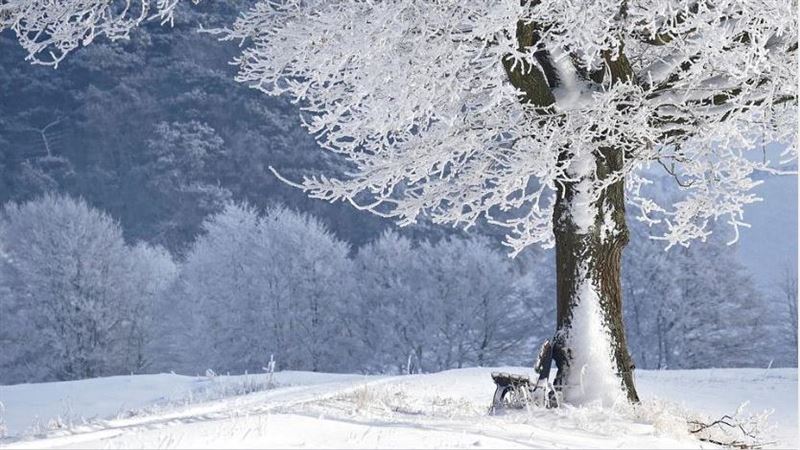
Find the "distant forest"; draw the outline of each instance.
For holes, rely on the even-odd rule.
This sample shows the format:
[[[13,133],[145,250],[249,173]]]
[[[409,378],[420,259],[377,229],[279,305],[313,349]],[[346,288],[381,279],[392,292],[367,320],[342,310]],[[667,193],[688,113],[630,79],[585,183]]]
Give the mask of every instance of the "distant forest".
[[[217,42],[212,36],[197,33],[198,23],[208,27],[230,23],[244,7],[234,2],[206,2],[181,12],[173,28],[151,23],[131,35],[130,41],[104,42],[83,49],[56,69],[28,64],[12,34],[0,35],[0,201],[31,199],[50,190],[83,197],[122,222],[126,240],[147,240],[181,254],[197,233],[205,215],[220,210],[227,199],[246,200],[261,207],[281,202],[318,215],[341,237],[360,245],[377,235],[388,224],[370,215],[357,213],[348,207],[310,200],[302,193],[278,181],[266,168],[272,164],[290,179],[317,172],[340,173],[346,168],[322,151],[318,151],[314,140],[301,128],[298,108],[279,98],[269,98],[234,81],[235,68],[229,65],[237,45]]]

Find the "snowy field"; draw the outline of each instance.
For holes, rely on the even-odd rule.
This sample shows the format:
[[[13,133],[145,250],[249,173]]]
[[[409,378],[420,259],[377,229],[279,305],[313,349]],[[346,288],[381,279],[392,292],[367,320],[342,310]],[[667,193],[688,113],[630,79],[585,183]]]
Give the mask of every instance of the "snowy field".
[[[749,400],[744,415],[774,410],[764,437],[775,442],[774,447],[798,447],[797,369],[724,369],[681,371],[637,371],[637,379],[643,403],[634,409],[623,406],[602,408],[597,405],[516,411],[494,416],[486,415],[494,388],[489,375],[492,369],[476,368],[400,377],[373,377],[292,372],[276,373],[271,387],[265,375],[247,376],[190,377],[168,374],[112,377],[71,382],[0,386],[0,400],[3,404],[0,423],[7,437],[0,439],[0,448],[150,448],[233,447],[237,448],[304,447],[459,447],[543,448],[564,447],[593,448],[714,448],[690,436],[682,419],[687,413],[715,417],[735,412],[742,403]],[[504,371],[524,373],[526,369],[504,367]]]

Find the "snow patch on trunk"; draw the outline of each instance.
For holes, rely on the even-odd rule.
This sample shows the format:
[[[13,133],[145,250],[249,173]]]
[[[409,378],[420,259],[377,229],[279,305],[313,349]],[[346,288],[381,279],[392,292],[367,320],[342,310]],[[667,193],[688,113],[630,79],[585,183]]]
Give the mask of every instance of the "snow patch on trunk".
[[[601,227],[600,234],[601,240],[606,241],[615,237],[619,234],[619,230],[617,229],[617,225],[613,218],[614,209],[612,205],[608,202],[604,205],[603,216],[603,222]]]
[[[591,278],[584,275],[576,292],[576,305],[573,307],[568,347],[572,349],[572,358],[568,380],[567,401],[574,404],[585,404],[598,401],[607,406],[626,400],[622,387],[621,379],[617,374],[614,366],[610,332],[604,324],[599,297],[596,292]]]
[[[570,54],[559,47],[552,48],[552,60],[556,69],[560,83],[557,88],[553,89],[553,93],[556,99],[558,107],[563,110],[567,110],[582,106],[586,99],[591,99],[591,93],[587,96],[583,96],[583,88],[576,70],[570,59]]]
[[[579,234],[587,234],[594,222],[598,212],[596,207],[593,203],[594,199],[594,187],[592,182],[596,168],[596,164],[595,157],[591,151],[584,151],[575,155],[571,163],[568,171],[570,176],[579,180],[575,188],[575,195],[571,202],[570,214]]]

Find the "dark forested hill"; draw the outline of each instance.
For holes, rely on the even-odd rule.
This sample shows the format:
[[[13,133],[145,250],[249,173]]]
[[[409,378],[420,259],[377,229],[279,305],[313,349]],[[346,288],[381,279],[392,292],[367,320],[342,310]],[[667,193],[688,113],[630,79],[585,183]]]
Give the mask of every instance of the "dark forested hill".
[[[314,140],[300,127],[299,110],[284,99],[268,97],[234,81],[235,69],[229,63],[236,50],[235,43],[220,43],[210,35],[197,33],[198,23],[208,28],[232,22],[244,2],[207,2],[184,11],[172,28],[152,23],[134,32],[129,41],[101,42],[78,51],[55,69],[25,63],[24,53],[10,34],[0,34],[0,201],[28,199],[52,190],[78,195],[120,220],[129,240],[147,240],[180,253],[196,234],[203,217],[219,209],[226,199],[246,200],[261,206],[279,201],[321,217],[339,236],[357,245],[376,235],[387,223],[348,207],[307,199],[304,194],[281,183],[266,169],[270,164],[290,178],[324,169],[335,174],[343,169],[328,152],[317,151]]]

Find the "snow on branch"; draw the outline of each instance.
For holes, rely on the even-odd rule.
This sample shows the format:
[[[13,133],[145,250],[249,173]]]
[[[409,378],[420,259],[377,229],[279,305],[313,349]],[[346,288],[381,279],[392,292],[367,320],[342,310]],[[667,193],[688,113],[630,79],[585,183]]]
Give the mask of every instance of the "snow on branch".
[[[128,38],[130,31],[145,20],[158,20],[163,24],[172,23],[174,10],[180,0],[60,0],[56,1],[34,0],[8,0],[0,4],[0,31],[10,29],[15,33],[21,45],[28,53],[27,59],[37,64],[49,65],[55,67],[72,51],[81,46],[89,45],[97,36],[105,36],[112,40]]]

